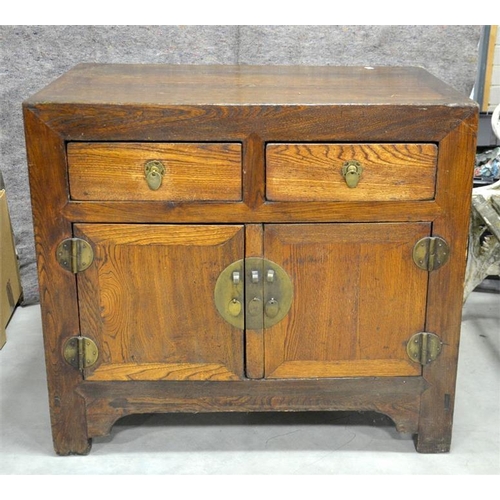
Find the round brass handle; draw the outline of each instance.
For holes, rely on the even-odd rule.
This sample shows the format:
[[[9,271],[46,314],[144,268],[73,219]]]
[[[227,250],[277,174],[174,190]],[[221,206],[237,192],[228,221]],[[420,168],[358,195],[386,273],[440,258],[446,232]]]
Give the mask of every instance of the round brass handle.
[[[349,160],[343,164],[342,169],[342,175],[344,176],[346,183],[349,188],[355,188],[358,184],[359,180],[360,180],[363,169],[362,165],[356,160]]]
[[[150,160],[145,163],[144,168],[145,178],[150,189],[153,190],[158,190],[162,183],[163,176],[165,173],[165,168],[162,162],[158,160]]]

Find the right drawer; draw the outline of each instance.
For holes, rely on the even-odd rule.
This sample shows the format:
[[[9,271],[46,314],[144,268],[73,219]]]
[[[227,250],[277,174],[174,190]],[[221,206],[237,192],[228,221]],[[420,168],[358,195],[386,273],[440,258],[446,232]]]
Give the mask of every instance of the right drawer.
[[[434,199],[437,157],[437,146],[433,144],[408,144],[404,143],[370,144],[313,144],[269,143],[266,148],[266,198],[270,201],[413,201],[429,200]]]

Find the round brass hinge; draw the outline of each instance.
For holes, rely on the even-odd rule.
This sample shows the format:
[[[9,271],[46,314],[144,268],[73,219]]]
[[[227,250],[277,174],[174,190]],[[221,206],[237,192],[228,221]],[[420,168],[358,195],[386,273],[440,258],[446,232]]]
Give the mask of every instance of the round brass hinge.
[[[92,246],[86,241],[80,238],[69,238],[62,241],[58,246],[56,252],[56,259],[61,266],[68,271],[75,273],[81,272],[87,269],[92,264],[94,257]]]
[[[414,263],[420,268],[430,272],[440,268],[448,261],[450,252],[448,243],[442,238],[438,236],[433,237],[425,237],[421,239],[414,245],[413,254]]]
[[[76,336],[68,339],[65,343],[63,350],[63,356],[66,362],[74,368],[82,371],[85,369],[90,367],[96,363],[99,354],[97,346],[93,340],[86,337]]]
[[[419,363],[425,365],[435,360],[441,353],[443,344],[439,336],[433,333],[424,332],[420,332],[413,335],[409,340],[406,347],[407,353],[411,360]]]

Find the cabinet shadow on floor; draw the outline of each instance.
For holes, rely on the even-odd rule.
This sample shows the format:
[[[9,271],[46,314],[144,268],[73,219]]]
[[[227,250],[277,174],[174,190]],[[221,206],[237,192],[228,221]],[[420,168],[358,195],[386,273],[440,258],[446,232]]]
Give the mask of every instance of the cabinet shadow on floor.
[[[138,453],[142,452],[253,451],[323,451],[354,450],[402,452],[415,453],[413,438],[410,434],[398,433],[392,420],[385,415],[370,411],[360,412],[280,412],[177,414],[152,414],[130,415],[117,421],[108,436],[93,439],[93,451],[103,446],[99,453],[131,452],[131,447]]]

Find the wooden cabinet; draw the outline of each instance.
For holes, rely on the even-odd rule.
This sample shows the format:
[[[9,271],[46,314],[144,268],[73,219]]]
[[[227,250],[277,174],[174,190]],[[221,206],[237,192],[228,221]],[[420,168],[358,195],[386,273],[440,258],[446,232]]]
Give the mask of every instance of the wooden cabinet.
[[[238,411],[371,410],[390,415],[399,431],[415,434],[417,451],[442,453],[450,448],[477,115],[477,105],[421,69],[409,68],[109,65],[84,64],[76,67],[24,103],[24,111],[54,446],[58,454],[88,453],[92,437],[106,435],[116,420],[132,413]]]

